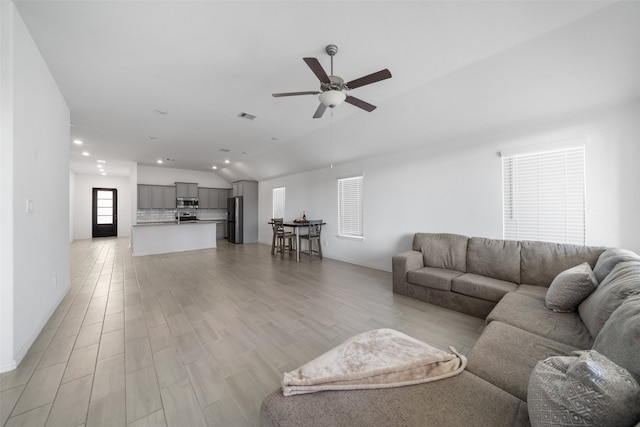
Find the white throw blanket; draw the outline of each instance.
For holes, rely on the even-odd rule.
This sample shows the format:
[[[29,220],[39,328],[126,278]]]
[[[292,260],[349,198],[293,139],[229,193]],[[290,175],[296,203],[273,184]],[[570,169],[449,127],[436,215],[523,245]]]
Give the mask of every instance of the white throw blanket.
[[[452,353],[445,352],[392,329],[378,329],[354,336],[343,343],[295,370],[284,374],[282,388],[284,396],[288,396],[330,390],[374,389],[417,384],[447,378],[458,374],[463,371],[467,363],[466,357],[458,353],[453,347],[449,347]]]

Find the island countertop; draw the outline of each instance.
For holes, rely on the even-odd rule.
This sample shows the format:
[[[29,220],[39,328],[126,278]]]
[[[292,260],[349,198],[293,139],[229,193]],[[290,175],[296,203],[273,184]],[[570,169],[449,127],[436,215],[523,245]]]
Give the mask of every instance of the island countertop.
[[[169,221],[144,222],[140,222],[131,226],[133,227],[159,226],[168,225],[179,225],[196,224],[225,223],[228,221],[225,219],[209,219],[205,220],[187,221],[178,222],[177,220]]]

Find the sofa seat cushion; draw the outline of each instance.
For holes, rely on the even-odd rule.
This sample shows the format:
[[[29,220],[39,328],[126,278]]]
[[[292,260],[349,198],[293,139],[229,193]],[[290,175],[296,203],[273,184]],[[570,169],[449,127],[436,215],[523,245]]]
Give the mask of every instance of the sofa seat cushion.
[[[521,241],[520,264],[520,279],[519,283],[548,287],[556,276],[561,272],[584,262],[588,262],[592,269],[595,265],[598,258],[605,249],[600,247],[584,246],[546,242],[534,241]]]
[[[451,283],[453,278],[460,276],[464,273],[458,271],[442,269],[442,268],[423,267],[419,269],[408,272],[407,277],[407,281],[410,283],[426,287],[448,291],[451,291],[452,287]]]
[[[494,302],[498,302],[503,296],[509,292],[515,291],[517,287],[515,283],[471,273],[467,273],[453,278],[451,289],[454,292]]]
[[[497,321],[493,321],[486,327],[468,355],[468,361],[467,370],[515,396],[522,400],[527,401],[527,387],[531,373],[538,362],[551,356],[564,355],[570,355],[576,348],[531,333],[507,324]]]
[[[582,302],[579,306],[579,312],[584,322],[593,336],[596,337],[613,311],[618,308],[627,297],[634,294],[640,294],[640,260],[634,261],[621,262],[616,265],[611,272],[600,284],[593,293]]]
[[[545,300],[548,289],[547,287],[538,286],[525,284],[520,284],[515,292],[544,301]]]
[[[514,241],[473,237],[469,239],[467,250],[467,267],[466,272],[472,273],[514,283],[520,283],[520,242]]]
[[[543,337],[581,349],[590,349],[593,343],[593,338],[577,312],[563,313],[555,312],[547,308],[544,301],[518,292],[506,294],[486,318],[487,323],[497,320],[511,325]]]
[[[440,233],[415,233],[413,243],[413,250],[422,252],[424,266],[466,272],[466,257],[468,237],[456,234]]]
[[[593,349],[604,355],[618,365],[626,369],[640,382],[640,295],[628,297],[611,315],[596,338],[593,347]]]
[[[279,389],[267,396],[262,403],[260,414],[260,427],[367,426],[413,426],[417,427],[432,426],[459,426],[468,425],[471,419],[476,425],[489,426],[529,426],[526,403],[469,372],[464,371],[459,375],[446,379],[417,385],[373,390],[329,391],[288,397],[284,397]]]

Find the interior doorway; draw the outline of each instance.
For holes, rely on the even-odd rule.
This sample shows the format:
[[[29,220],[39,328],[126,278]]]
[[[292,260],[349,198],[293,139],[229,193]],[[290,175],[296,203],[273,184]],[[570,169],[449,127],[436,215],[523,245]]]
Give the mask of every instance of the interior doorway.
[[[106,237],[117,236],[117,189],[99,188],[93,188],[92,221],[92,237]]]

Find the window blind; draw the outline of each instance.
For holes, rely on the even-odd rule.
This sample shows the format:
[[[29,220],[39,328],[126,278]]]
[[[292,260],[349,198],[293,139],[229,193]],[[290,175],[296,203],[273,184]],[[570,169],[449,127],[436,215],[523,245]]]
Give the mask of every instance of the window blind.
[[[503,157],[503,233],[505,239],[520,240],[536,240],[584,245],[586,236],[585,203],[585,148],[581,147],[532,154]]]
[[[284,218],[285,198],[285,187],[272,188],[272,218]]]
[[[344,178],[338,180],[338,235],[345,237],[363,237],[363,207],[362,198],[363,176]]]

